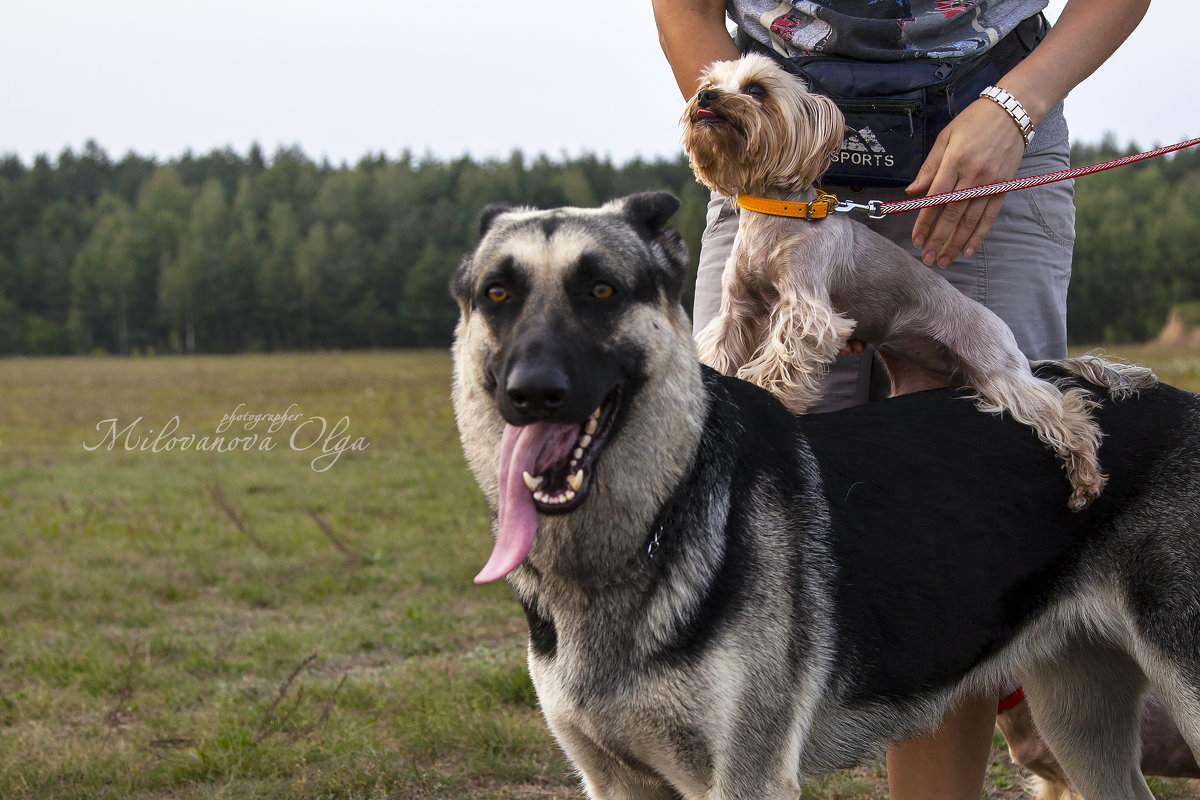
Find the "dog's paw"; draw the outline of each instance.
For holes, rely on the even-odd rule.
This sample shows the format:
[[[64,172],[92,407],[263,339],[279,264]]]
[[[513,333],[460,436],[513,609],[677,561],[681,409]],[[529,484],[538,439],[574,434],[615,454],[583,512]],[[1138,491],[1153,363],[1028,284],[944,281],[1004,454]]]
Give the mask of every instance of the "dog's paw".
[[[1107,476],[1101,471],[1098,459],[1087,451],[1066,452],[1060,455],[1069,479],[1072,490],[1068,500],[1068,506],[1073,511],[1081,511],[1101,494],[1107,482]]]
[[[1068,501],[1069,508],[1073,511],[1081,511],[1101,494],[1106,484],[1107,477],[1094,467],[1089,466],[1086,468],[1068,469],[1072,487],[1072,491]]]
[[[1099,426],[1090,413],[1093,402],[1088,394],[1077,389],[1068,389],[1062,393],[1062,402],[1064,429],[1057,450],[1070,480],[1072,491],[1068,501],[1069,508],[1073,511],[1079,511],[1085,508],[1102,493],[1108,477],[1101,471],[1099,453],[1102,436]]]
[[[756,354],[755,358],[737,370],[736,376],[767,390],[778,399],[794,414],[803,414],[820,398],[820,380],[824,372],[823,365],[814,365],[782,356],[768,347]]]

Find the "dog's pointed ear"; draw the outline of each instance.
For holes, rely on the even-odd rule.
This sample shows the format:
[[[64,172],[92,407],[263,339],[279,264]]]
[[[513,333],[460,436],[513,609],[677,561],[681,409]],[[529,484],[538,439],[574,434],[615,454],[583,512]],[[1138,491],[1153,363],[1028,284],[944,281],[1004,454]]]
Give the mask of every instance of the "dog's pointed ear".
[[[653,191],[633,194],[620,201],[625,219],[646,239],[655,239],[663,229],[667,221],[680,207],[680,200],[668,191]]]
[[[463,314],[467,314],[471,309],[471,289],[470,272],[472,265],[472,254],[467,254],[462,260],[459,267],[451,277],[449,284],[450,293],[454,300],[458,303]]]
[[[668,298],[673,302],[680,302],[687,274],[689,262],[689,254],[687,246],[679,232],[672,229],[664,229],[659,235],[657,240],[666,261],[666,273],[667,279],[665,285]]]
[[[650,246],[664,269],[664,287],[669,300],[677,303],[681,295],[686,275],[689,257],[687,247],[678,231],[666,227],[667,220],[680,208],[681,202],[675,195],[664,191],[651,191],[631,195],[615,202],[624,218]]]
[[[801,150],[809,155],[796,169],[796,180],[800,185],[808,186],[817,181],[830,166],[842,147],[845,134],[848,129],[842,112],[833,101],[824,95],[809,93],[803,97],[807,123],[803,133],[808,138],[802,142]]]
[[[512,207],[504,204],[487,204],[481,211],[479,215],[478,230],[478,235],[481,237],[488,232],[496,218],[502,214],[512,210]]]

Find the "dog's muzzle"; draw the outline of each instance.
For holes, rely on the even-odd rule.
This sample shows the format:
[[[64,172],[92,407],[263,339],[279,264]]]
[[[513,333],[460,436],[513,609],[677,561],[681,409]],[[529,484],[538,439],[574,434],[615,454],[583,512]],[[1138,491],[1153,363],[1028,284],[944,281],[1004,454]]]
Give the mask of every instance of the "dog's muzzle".
[[[601,350],[564,344],[578,339],[561,336],[561,331],[541,327],[536,334],[520,338],[508,354],[499,373],[494,375],[496,403],[506,424],[502,438],[498,478],[499,494],[496,543],[489,562],[474,580],[481,583],[504,577],[521,563],[532,546],[537,527],[537,514],[566,514],[581,505],[589,493],[595,464],[618,418],[623,394],[620,366]]]
[[[528,327],[513,343],[493,374],[496,406],[507,423],[518,426],[539,422],[580,424],[593,412],[617,382],[618,369],[605,365],[603,355],[579,344],[576,337],[565,336],[562,329],[550,323]]]
[[[720,93],[714,90],[706,89],[699,92],[696,97],[697,111],[696,116],[698,120],[711,119],[719,119],[720,115],[713,110],[713,106],[720,99]]]
[[[523,362],[512,368],[506,378],[504,389],[508,402],[514,412],[527,422],[545,420],[556,414],[568,400],[570,389],[570,380],[565,370],[552,363],[529,363]]]

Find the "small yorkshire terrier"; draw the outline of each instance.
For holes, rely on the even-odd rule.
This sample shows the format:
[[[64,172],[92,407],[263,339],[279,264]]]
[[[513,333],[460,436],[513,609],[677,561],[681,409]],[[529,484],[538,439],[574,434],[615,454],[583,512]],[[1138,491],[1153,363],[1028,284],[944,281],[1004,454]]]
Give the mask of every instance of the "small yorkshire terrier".
[[[1078,511],[1100,494],[1106,482],[1097,462],[1101,433],[1090,416],[1088,394],[1075,388],[1064,391],[1035,377],[1007,325],[985,306],[968,298],[899,246],[842,214],[811,221],[741,209],[734,246],[723,273],[720,314],[696,336],[701,361],[727,375],[735,375],[770,390],[794,413],[803,413],[819,395],[821,377],[851,338],[873,345],[884,359],[896,394],[937,386],[969,385],[981,410],[1006,414],[1033,428],[1064,465],[1072,486],[1069,506]],[[792,203],[811,202],[819,196],[813,186],[840,148],[845,125],[841,112],[829,98],[809,92],[803,82],[763,55],[754,54],[710,65],[682,117],[684,146],[699,182],[730,199],[756,197]]]

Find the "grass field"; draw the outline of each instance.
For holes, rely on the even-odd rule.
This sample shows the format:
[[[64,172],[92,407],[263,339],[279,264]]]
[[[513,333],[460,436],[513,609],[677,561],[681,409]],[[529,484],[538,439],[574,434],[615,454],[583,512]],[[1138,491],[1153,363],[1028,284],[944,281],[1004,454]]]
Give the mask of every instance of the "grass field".
[[[476,588],[470,580],[490,553],[486,509],[463,463],[448,404],[449,357],[439,352],[151,359],[0,360],[0,798],[578,798],[567,768],[540,720],[523,662],[524,622],[506,584]],[[832,777],[806,791],[805,798],[883,798],[883,769],[877,764]],[[1117,353],[1156,368],[1165,380],[1200,391],[1200,353],[1129,349]],[[987,796],[1020,798],[1021,777],[997,751]],[[1159,782],[1160,797],[1200,798],[1194,784]]]

